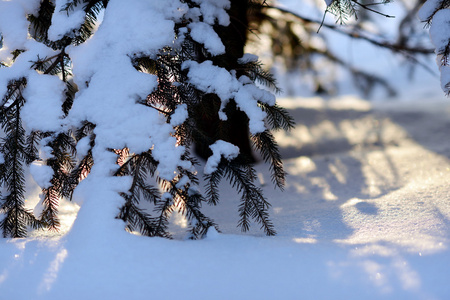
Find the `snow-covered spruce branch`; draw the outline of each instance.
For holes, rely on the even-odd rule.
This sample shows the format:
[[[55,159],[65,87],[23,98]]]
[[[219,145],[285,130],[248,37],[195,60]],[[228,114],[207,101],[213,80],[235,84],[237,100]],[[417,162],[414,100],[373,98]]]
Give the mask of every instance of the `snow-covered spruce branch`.
[[[4,236],[25,237],[27,225],[59,230],[58,207],[61,196],[80,203],[81,209],[73,229],[88,235],[93,232],[84,225],[96,220],[96,232],[106,238],[116,223],[115,217],[124,221],[129,231],[139,230],[144,235],[169,237],[168,224],[171,213],[176,209],[191,221],[191,237],[201,238],[215,223],[201,212],[201,205],[206,200],[200,193],[199,180],[191,152],[194,144],[206,149],[209,168],[206,173],[214,172],[217,167],[242,194],[240,226],[246,231],[252,218],[260,223],[267,234],[275,234],[268,215],[269,204],[255,184],[256,176],[251,165],[249,131],[257,148],[271,165],[274,183],[281,189],[284,183],[284,173],[275,141],[267,130],[265,121],[275,129],[292,127],[292,121],[284,110],[276,106],[274,95],[255,86],[255,80],[276,88],[274,79],[262,69],[255,56],[242,54],[245,42],[230,50],[230,36],[235,36],[235,29],[245,23],[234,13],[247,11],[240,1],[185,0],[151,1],[90,0],[16,1],[0,2],[0,17],[8,22],[0,22],[3,46],[0,52],[0,94],[2,101],[2,128],[6,135],[0,145],[0,183],[6,190],[1,199],[2,227]],[[24,171],[32,161],[32,175],[42,190],[42,212],[37,220],[24,205]],[[154,206],[155,217],[141,207],[142,199]],[[220,145],[234,145],[238,146],[231,156]],[[101,24],[96,23],[101,10],[105,13]],[[238,131],[244,142],[234,138]],[[245,26],[240,34],[247,34]]]

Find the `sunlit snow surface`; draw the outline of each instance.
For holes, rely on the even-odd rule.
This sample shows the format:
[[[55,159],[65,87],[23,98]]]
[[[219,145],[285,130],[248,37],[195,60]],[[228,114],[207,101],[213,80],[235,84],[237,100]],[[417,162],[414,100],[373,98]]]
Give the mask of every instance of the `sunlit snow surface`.
[[[276,237],[264,237],[255,223],[250,233],[241,234],[237,226],[239,197],[225,183],[222,188],[222,202],[218,207],[206,208],[205,212],[219,223],[223,233],[211,232],[204,241],[183,241],[183,228],[186,224],[182,217],[174,216],[172,226],[176,239],[170,240],[137,236],[112,228],[108,239],[96,234],[95,224],[81,224],[73,231],[68,230],[78,211],[77,205],[63,201],[60,211],[64,235],[34,231],[31,238],[14,240],[0,239],[0,299],[63,299],[67,300],[92,299],[448,299],[450,292],[450,188],[450,103],[429,99],[425,102],[394,102],[390,104],[374,104],[347,97],[339,100],[326,101],[319,99],[281,99],[281,105],[287,106],[299,125],[290,133],[276,133],[289,175],[284,193],[272,188],[267,164],[256,165],[264,192],[272,204],[271,215],[278,233]],[[37,200],[37,193],[30,190],[28,206],[32,207]]]
[[[28,239],[0,239],[0,300],[165,299],[450,299],[450,101],[435,97],[441,93],[438,79],[419,75],[412,84],[403,79],[405,71],[393,63],[390,56],[378,49],[371,50],[384,60],[360,58],[371,51],[350,51],[339,35],[338,46],[351,54],[351,60],[362,60],[367,68],[390,75],[407,101],[377,102],[373,104],[349,97],[326,101],[318,98],[300,99],[280,99],[280,104],[288,108],[298,124],[291,133],[276,133],[288,175],[285,191],[273,190],[267,164],[257,164],[259,180],[272,207],[271,214],[278,236],[266,238],[255,223],[246,235],[237,228],[239,196],[226,184],[221,185],[221,202],[218,207],[205,207],[205,213],[219,223],[222,233],[210,232],[205,240],[189,241],[183,239],[187,222],[182,216],[174,215],[171,227],[175,240],[142,237],[126,233],[120,220],[114,223],[115,227],[97,230],[97,220],[80,222],[70,231],[79,209],[77,204],[63,200],[60,208],[61,232],[32,232]],[[39,191],[30,178],[27,189],[27,205],[39,214]],[[280,84],[285,90],[294,89],[300,84],[287,78]],[[323,10],[311,17],[321,20]],[[299,2],[285,0],[287,6]],[[351,82],[346,76],[343,83]]]

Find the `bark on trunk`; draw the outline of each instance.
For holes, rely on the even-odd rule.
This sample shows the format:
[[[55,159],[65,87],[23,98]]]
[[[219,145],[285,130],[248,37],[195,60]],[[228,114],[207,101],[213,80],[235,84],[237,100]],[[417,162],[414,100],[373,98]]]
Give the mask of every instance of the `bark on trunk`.
[[[212,140],[222,139],[239,147],[242,158],[247,159],[250,163],[255,161],[249,137],[248,126],[248,119],[246,114],[237,109],[234,101],[231,100],[225,111],[229,120],[225,121],[220,121],[217,114],[220,107],[220,101],[216,95],[206,95],[198,108],[200,118],[197,122],[199,129]],[[231,0],[231,6],[228,12],[231,23],[228,27],[218,26],[214,27],[225,47],[227,53],[212,58],[214,64],[229,70],[236,70],[238,78],[243,73],[239,69],[238,59],[244,55],[244,48],[246,44],[249,25],[247,13],[249,8],[249,0]],[[196,150],[197,154],[206,159],[211,155],[209,144],[201,143],[196,143]]]

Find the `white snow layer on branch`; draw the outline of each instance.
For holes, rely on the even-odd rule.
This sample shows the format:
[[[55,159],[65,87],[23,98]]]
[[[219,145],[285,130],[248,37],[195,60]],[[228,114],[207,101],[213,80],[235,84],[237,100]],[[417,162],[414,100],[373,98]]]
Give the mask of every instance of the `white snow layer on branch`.
[[[185,104],[180,104],[175,110],[173,114],[171,115],[170,120],[170,124],[175,127],[180,125],[188,118],[188,114],[187,105]]]
[[[0,99],[2,99],[7,91],[7,87],[8,83],[12,80],[17,80],[23,77],[28,77],[37,72],[32,69],[33,62],[39,57],[43,58],[53,56],[56,52],[50,48],[41,43],[36,42],[35,40],[29,39],[21,47],[25,52],[20,54],[16,59],[13,64],[6,68],[0,68]]]
[[[58,77],[49,75],[39,74],[34,71],[28,77],[27,85],[23,92],[23,95],[26,100],[21,113],[25,128],[27,132],[36,131],[40,131],[44,132],[49,131],[59,131],[61,128],[63,113],[61,108],[63,101],[65,86],[63,82]]]
[[[28,14],[36,14],[40,4],[40,0],[18,0],[14,1],[0,1],[0,32],[3,38],[2,47],[0,50],[0,61],[4,61],[11,57],[10,52],[17,49],[23,49],[28,37],[28,26],[29,24],[26,18]]]
[[[202,22],[189,23],[188,27],[191,31],[190,33],[193,40],[199,43],[204,44],[205,48],[214,56],[219,55],[225,53],[225,47],[222,42],[220,38],[212,26],[206,23]]]
[[[103,21],[94,35],[86,42],[78,46],[71,47],[66,51],[72,59],[74,80],[79,89],[72,108],[67,119],[67,126],[77,126],[86,120],[95,124],[95,145],[92,151],[94,165],[89,176],[78,186],[74,193],[74,199],[83,203],[78,216],[81,225],[94,220],[101,229],[99,234],[107,234],[120,228],[112,224],[124,200],[117,192],[128,192],[131,182],[129,177],[114,177],[110,176],[117,170],[117,155],[109,150],[128,147],[131,153],[140,153],[152,149],[152,155],[159,162],[158,175],[164,179],[172,180],[176,174],[177,167],[190,168],[191,164],[181,159],[185,151],[184,147],[177,146],[173,125],[166,123],[166,117],[154,109],[137,103],[137,100],[145,99],[157,86],[156,76],[139,72],[132,66],[131,58],[136,54],[142,54],[154,57],[165,46],[172,45],[175,37],[173,20],[180,18],[179,11],[187,11],[187,7],[178,0],[149,0],[145,1],[135,0],[110,0],[104,14]],[[89,228],[82,227],[81,231],[86,232]]]
[[[443,51],[450,43],[450,9],[442,9],[435,14],[433,18],[432,23],[430,30],[430,36],[433,43],[436,49],[436,52],[439,53]]]
[[[51,25],[48,31],[48,38],[53,41],[59,40],[60,39],[67,35],[72,37],[74,35],[74,31],[78,29],[84,23],[85,17],[85,13],[83,9],[84,3],[80,3],[67,11],[63,10],[66,6],[72,0],[55,0],[55,11],[52,17]]]
[[[441,74],[441,87],[446,94],[450,94],[450,66],[443,66],[440,68]]]
[[[440,69],[441,73],[441,86],[445,93],[450,93],[450,86],[449,88],[450,81],[448,59],[448,57],[444,58],[442,57],[442,53],[449,51],[448,48],[450,44],[450,9],[442,9],[435,13],[432,20],[432,24],[430,30],[430,35],[432,42],[436,49],[437,59],[437,63]]]
[[[13,80],[18,80],[22,78],[31,76],[35,71],[31,69],[33,62],[39,57],[43,58],[54,55],[54,51],[42,44],[28,38],[28,28],[29,24],[27,18],[27,14],[36,14],[39,8],[40,0],[17,0],[15,1],[0,1],[0,32],[3,39],[0,51],[0,60],[8,66],[7,68],[0,68],[0,100],[4,97],[7,90],[8,83]],[[25,51],[12,64],[12,56],[11,52],[19,49]]]
[[[203,17],[203,21],[208,24],[213,25],[216,19],[219,25],[226,26],[230,25],[230,19],[228,14],[225,10],[230,8],[230,0],[194,0],[192,1],[200,5],[200,10]]]
[[[428,21],[438,9],[444,0],[429,0],[425,2],[419,11],[418,14],[419,19],[424,22]]]
[[[28,39],[28,27],[27,14],[36,14],[40,4],[40,0],[18,0],[16,1],[0,1],[0,32],[3,39],[0,51],[0,60],[8,66],[8,68],[0,68],[0,99],[3,99],[6,92],[8,83],[12,80],[17,80],[23,77],[27,77],[31,72],[30,68],[32,64],[31,61],[35,61],[38,55],[41,57],[45,57],[53,51],[44,45]],[[12,61],[13,56],[11,52],[18,49],[27,51],[19,56],[13,64]]]
[[[256,87],[249,78],[242,76],[237,80],[235,72],[228,72],[226,69],[213,65],[211,61],[206,61],[200,64],[193,61],[183,62],[182,69],[189,69],[188,74],[189,82],[202,91],[206,93],[216,93],[221,100],[221,108],[219,112],[220,119],[224,120],[228,119],[223,111],[230,99],[234,99],[238,108],[242,111],[246,113],[249,118],[249,129],[252,134],[256,134],[262,132],[266,129],[264,122],[266,114],[258,105],[258,101],[271,105],[275,105],[275,96],[269,92]]]
[[[242,58],[241,58],[237,61],[241,64],[244,64],[253,62],[257,62],[259,58],[258,57],[258,56],[253,54],[247,53],[245,53]]]
[[[91,136],[86,136],[79,140],[76,145],[76,151],[77,159],[80,160],[87,155],[91,147],[90,143],[91,141]]]
[[[175,149],[176,139],[169,137],[173,129],[156,110],[144,107],[136,103],[136,99],[145,99],[147,95],[155,89],[157,85],[156,76],[139,72],[131,64],[130,57],[135,53],[144,53],[148,55],[154,55],[163,47],[171,44],[174,39],[174,22],[169,20],[171,16],[163,14],[168,1],[140,1],[134,0],[125,2],[116,0],[109,2],[103,21],[95,35],[87,42],[77,47],[73,47],[67,50],[73,61],[74,80],[80,89],[75,99],[73,107],[69,115],[69,120],[75,125],[80,122],[87,120],[95,124],[96,144],[100,147],[118,149],[128,147],[131,152],[138,153],[146,151],[152,147],[156,140],[161,141]],[[177,162],[179,158],[173,157],[171,161]],[[142,20],[146,20],[146,24],[142,27]],[[159,170],[164,174],[169,174],[164,170]],[[173,168],[170,172],[173,177]],[[160,146],[155,144],[155,149]],[[161,161],[162,165],[168,164]]]
[[[38,185],[40,187],[43,189],[48,188],[52,185],[50,182],[54,174],[53,169],[49,166],[45,165],[44,163],[39,161],[34,161],[30,166],[30,172],[34,180]]]
[[[218,140],[213,144],[209,146],[213,153],[208,159],[205,165],[204,170],[204,174],[210,174],[216,171],[222,157],[230,161],[238,156],[239,152],[239,148],[231,143],[226,142],[222,140]]]

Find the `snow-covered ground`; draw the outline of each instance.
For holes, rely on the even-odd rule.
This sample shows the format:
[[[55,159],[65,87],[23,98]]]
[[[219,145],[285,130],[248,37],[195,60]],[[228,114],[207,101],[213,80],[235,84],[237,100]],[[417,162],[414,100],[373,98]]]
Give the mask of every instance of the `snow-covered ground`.
[[[218,207],[205,207],[205,213],[219,223],[222,233],[210,232],[205,240],[193,241],[182,239],[186,221],[177,215],[173,217],[174,240],[142,237],[126,233],[121,222],[117,221],[114,228],[104,228],[93,222],[75,222],[79,208],[75,203],[63,202],[60,211],[63,233],[33,232],[28,239],[0,239],[0,300],[183,299],[450,299],[450,101],[441,96],[438,79],[420,72],[412,83],[406,81],[406,73],[385,50],[374,49],[370,59],[363,55],[370,55],[367,45],[362,45],[364,51],[350,51],[348,45],[341,42],[338,46],[351,53],[352,59],[364,62],[368,68],[387,75],[399,89],[399,99],[383,99],[383,94],[376,95],[378,101],[371,102],[348,96],[327,100],[316,98],[279,99],[280,104],[288,108],[297,121],[297,126],[291,133],[276,133],[288,174],[286,191],[273,190],[267,165],[261,163],[256,166],[265,193],[272,205],[271,216],[278,233],[276,237],[265,237],[255,223],[249,233],[242,234],[237,227],[239,197],[226,183],[221,187],[222,199]],[[38,191],[30,180],[26,204],[32,208],[38,201]],[[350,81],[343,78],[343,87]]]
[[[338,100],[304,99],[281,99],[281,104],[288,107],[298,124],[291,133],[276,133],[289,175],[285,192],[272,189],[266,164],[257,164],[261,183],[272,205],[271,215],[278,232],[276,237],[265,237],[255,224],[249,233],[243,234],[236,228],[238,196],[225,184],[222,189],[222,203],[217,207],[206,208],[206,212],[219,223],[223,233],[209,232],[207,239],[197,241],[183,240],[181,234],[184,223],[182,218],[174,217],[175,240],[135,236],[122,231],[120,222],[108,232],[97,232],[95,223],[70,226],[78,210],[76,204],[66,203],[60,208],[66,235],[45,237],[40,232],[27,239],[0,239],[0,300],[59,299],[288,299],[450,299],[450,140],[450,103],[432,99],[416,102],[371,103],[350,97]],[[79,226],[92,226],[91,234],[85,235],[87,229]],[[29,194],[30,205],[36,200]]]

